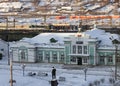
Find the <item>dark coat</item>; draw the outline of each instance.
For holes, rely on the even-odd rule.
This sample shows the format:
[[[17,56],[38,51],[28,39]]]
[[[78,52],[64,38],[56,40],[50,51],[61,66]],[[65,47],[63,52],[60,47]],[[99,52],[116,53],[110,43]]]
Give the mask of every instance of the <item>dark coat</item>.
[[[52,76],[56,76],[56,69],[54,67],[52,70]]]

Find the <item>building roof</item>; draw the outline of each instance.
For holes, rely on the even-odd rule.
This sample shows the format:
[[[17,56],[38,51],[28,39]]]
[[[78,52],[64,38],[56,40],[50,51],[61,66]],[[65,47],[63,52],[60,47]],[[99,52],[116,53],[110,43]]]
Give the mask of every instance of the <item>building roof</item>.
[[[64,41],[64,37],[68,37],[72,35],[75,35],[75,33],[42,33],[32,38],[24,38],[21,40],[19,41],[25,41],[33,43],[40,43],[38,44],[44,43],[48,43],[46,44],[50,43],[50,39],[53,38],[58,41],[55,43],[62,43],[63,45]]]
[[[26,41],[32,43],[36,43],[40,44],[44,43],[49,44],[50,43],[50,39],[53,38],[58,41],[55,43],[59,43],[64,44],[64,37],[76,36],[75,35],[79,33],[42,33],[32,38],[24,38],[21,40],[19,41]],[[84,31],[86,32],[82,32],[80,33],[88,35],[91,37],[89,38],[94,38],[100,40],[101,41],[100,45],[102,46],[105,45],[112,46],[112,40],[110,39],[112,36],[113,40],[115,39],[120,40],[119,38],[120,36],[116,34],[112,34],[104,31],[105,30],[97,29],[94,25],[94,28],[90,30]]]

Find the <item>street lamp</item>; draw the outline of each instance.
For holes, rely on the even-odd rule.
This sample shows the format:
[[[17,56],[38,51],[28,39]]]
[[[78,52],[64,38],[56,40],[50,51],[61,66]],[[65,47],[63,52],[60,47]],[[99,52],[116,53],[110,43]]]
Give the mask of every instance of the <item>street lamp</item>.
[[[6,36],[7,46],[8,52],[7,50],[8,56],[8,65],[10,65],[10,61],[9,50],[9,38],[8,25],[8,18],[6,18],[6,27],[7,35]]]
[[[86,66],[84,70],[83,70],[85,74],[85,82],[86,80],[86,75],[88,68]]]
[[[13,62],[12,50],[9,51],[10,59],[10,82],[9,80],[10,86],[13,86],[13,82],[14,83],[17,81],[13,80],[13,64],[12,60]]]
[[[24,77],[24,72],[26,65],[24,63],[22,66],[23,71],[23,75]]]
[[[13,86],[13,70],[12,63],[12,59],[10,59],[10,79],[9,83],[10,81],[10,86]]]
[[[111,41],[112,39],[112,42],[115,46],[115,80],[117,80],[117,57],[118,45],[120,44],[120,40],[119,42],[117,39],[110,38]]]

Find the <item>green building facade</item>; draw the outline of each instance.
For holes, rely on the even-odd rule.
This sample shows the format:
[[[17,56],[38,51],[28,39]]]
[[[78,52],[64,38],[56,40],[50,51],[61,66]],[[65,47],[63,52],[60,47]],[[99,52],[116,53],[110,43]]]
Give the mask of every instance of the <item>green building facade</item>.
[[[12,51],[12,55],[13,61],[18,62],[27,62],[50,63],[67,64],[85,65],[115,65],[116,62],[120,63],[120,49],[118,44],[116,48],[112,43],[111,47],[110,45],[101,45],[101,40],[97,38],[94,38],[89,35],[84,33],[79,33],[80,32],[76,33],[72,33],[71,35],[64,36],[62,42],[63,40],[63,43],[55,42],[50,42],[51,38],[49,39],[50,43],[32,43],[24,41],[21,41],[13,43],[10,47],[11,51]],[[52,41],[53,39],[57,40],[54,36],[53,38],[52,36]],[[117,51],[117,55],[115,55],[115,52]],[[53,34],[55,33],[50,33]],[[61,34],[63,34],[62,32]],[[116,49],[117,47],[117,50]]]

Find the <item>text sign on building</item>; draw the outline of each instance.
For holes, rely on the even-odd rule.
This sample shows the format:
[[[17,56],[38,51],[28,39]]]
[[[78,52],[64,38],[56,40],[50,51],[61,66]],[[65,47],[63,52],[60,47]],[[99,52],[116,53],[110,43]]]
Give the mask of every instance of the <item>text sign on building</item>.
[[[83,41],[76,41],[76,44],[83,44]]]

